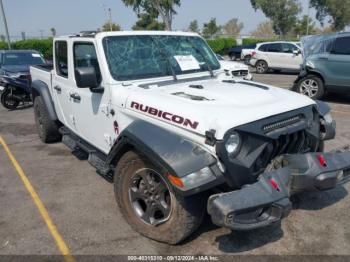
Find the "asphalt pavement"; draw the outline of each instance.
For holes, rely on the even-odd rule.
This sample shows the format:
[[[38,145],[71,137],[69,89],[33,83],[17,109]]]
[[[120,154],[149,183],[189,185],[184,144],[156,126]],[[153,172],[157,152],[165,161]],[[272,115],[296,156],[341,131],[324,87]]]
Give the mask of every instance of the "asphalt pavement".
[[[222,254],[283,255],[350,255],[350,199],[348,195],[350,184],[325,193],[304,194],[294,200],[294,209],[290,216],[277,225],[248,232],[232,232],[227,229],[217,227],[211,223],[210,218],[206,217],[200,229],[189,239],[177,246],[171,246],[153,241],[143,237],[131,229],[121,215],[114,200],[113,186],[98,175],[86,161],[80,161],[61,143],[50,145],[41,143],[36,133],[32,106],[14,111],[9,111],[0,106],[0,134],[39,199],[63,243],[72,255],[170,255]],[[62,251],[59,247],[59,242],[48,225],[48,221],[38,208],[38,204],[30,193],[18,171],[5,150],[4,146],[0,144],[0,255],[59,255]],[[338,128],[337,139],[326,144],[326,149],[330,150],[350,144],[350,97],[338,95],[330,95],[326,99],[331,105],[334,117],[337,121]],[[267,75],[254,75],[255,80],[286,88],[291,86],[296,74],[269,74]]]

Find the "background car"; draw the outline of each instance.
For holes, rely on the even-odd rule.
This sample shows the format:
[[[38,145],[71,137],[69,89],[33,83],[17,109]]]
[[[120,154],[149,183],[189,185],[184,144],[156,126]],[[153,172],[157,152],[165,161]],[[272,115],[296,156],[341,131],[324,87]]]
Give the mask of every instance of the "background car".
[[[246,55],[248,55],[249,61],[251,56],[249,52],[254,50],[256,48],[256,44],[251,44],[253,45],[242,45],[236,46],[230,49],[229,48],[228,54],[232,61],[233,60],[239,59],[244,60]],[[244,51],[244,54],[242,54],[242,51]]]
[[[4,90],[5,86],[1,78],[1,76],[5,76],[10,77],[14,79],[18,79],[20,81],[28,81],[30,78],[29,66],[33,65],[40,65],[45,64],[45,60],[44,60],[42,55],[38,52],[33,50],[0,50],[0,92]]]
[[[238,62],[230,61],[224,59],[221,55],[217,54],[217,57],[220,63],[222,68],[226,71],[227,74],[231,76],[240,78],[246,80],[252,80],[253,78],[252,74],[249,72],[249,68],[248,66]]]
[[[327,91],[332,92],[337,92],[346,93],[350,91],[350,32],[346,33],[339,33],[320,36],[307,37],[303,39],[304,55],[304,62],[301,73],[295,83],[294,87],[295,91],[306,95],[312,98],[317,99],[322,98]]]
[[[253,44],[251,45],[247,45],[243,47],[245,48],[242,48],[241,57],[241,61],[242,59],[245,63],[245,64],[249,65],[249,63],[253,53],[255,50],[257,46],[257,44]]]
[[[257,47],[252,54],[252,59],[251,57],[250,64],[254,67],[256,67],[256,71],[260,74],[267,73],[269,69],[277,71],[285,70],[292,71],[300,71],[301,65],[303,61],[302,58],[302,51],[300,47],[296,44],[292,42],[269,42],[267,43],[261,43],[257,45]]]

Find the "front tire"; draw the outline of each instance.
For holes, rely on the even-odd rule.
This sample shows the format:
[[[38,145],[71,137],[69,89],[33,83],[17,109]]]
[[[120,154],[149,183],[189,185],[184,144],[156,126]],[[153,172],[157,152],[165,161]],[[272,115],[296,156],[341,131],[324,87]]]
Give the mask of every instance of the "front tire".
[[[308,75],[300,80],[298,83],[297,88],[297,92],[301,94],[303,94],[313,99],[320,99],[324,96],[325,92],[323,80],[317,76],[313,75]]]
[[[259,60],[256,64],[256,72],[259,74],[264,74],[268,72],[268,66],[267,62],[263,60]]]
[[[61,135],[58,130],[59,128],[58,124],[54,121],[51,120],[48,113],[45,105],[43,101],[41,96],[37,96],[34,100],[34,108],[35,122],[37,130],[37,131],[42,142],[47,143],[52,143],[59,142],[61,139]]]
[[[7,90],[2,93],[1,96],[1,103],[5,108],[10,110],[14,110],[18,107],[19,103],[19,101],[9,98],[10,93],[11,94],[10,90],[7,89]]]
[[[115,197],[121,212],[125,219],[134,230],[147,237],[157,241],[172,244],[177,244],[193,233],[200,226],[204,213],[205,209],[203,205],[203,201],[198,195],[187,197],[183,197],[174,191],[158,169],[146,159],[133,151],[129,151],[122,156],[117,165],[114,177],[114,181]]]

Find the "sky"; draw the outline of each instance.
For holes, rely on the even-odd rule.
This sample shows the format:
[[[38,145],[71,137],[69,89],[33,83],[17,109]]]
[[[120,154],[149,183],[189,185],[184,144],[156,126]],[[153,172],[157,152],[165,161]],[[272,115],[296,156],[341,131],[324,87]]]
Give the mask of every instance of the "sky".
[[[121,0],[3,0],[6,15],[11,38],[20,38],[21,32],[25,32],[27,37],[40,37],[41,33],[45,36],[50,35],[50,28],[54,27],[59,35],[73,34],[86,30],[95,30],[107,21],[106,7],[110,7],[112,11],[112,18],[113,22],[120,24],[123,30],[129,30],[137,19],[136,15],[131,8],[126,8],[123,4]],[[259,11],[255,12],[251,6],[250,0],[182,0],[180,7],[176,9],[178,14],[174,17],[173,29],[178,30],[185,30],[193,19],[197,19],[201,26],[213,17],[217,19],[218,24],[223,24],[232,18],[237,18],[245,24],[241,34],[247,35],[256,28],[259,23],[267,20],[263,13]],[[299,0],[302,4],[303,10],[303,15],[307,13],[307,0]],[[0,34],[4,34],[4,28],[1,22],[0,30]],[[311,16],[315,18],[315,10],[311,10]]]

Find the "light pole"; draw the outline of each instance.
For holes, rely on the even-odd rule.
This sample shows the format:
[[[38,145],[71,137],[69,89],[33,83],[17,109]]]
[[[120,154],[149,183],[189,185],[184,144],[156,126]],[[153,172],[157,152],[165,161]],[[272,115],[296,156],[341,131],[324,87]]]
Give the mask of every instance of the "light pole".
[[[2,0],[0,0],[0,6],[2,14],[4,26],[5,27],[5,31],[7,40],[7,42],[9,50],[11,49],[11,45],[10,40],[8,27],[6,18]]]
[[[113,31],[112,20],[112,15],[111,8],[108,8],[108,17],[109,21],[110,31]]]
[[[40,29],[42,30],[39,30],[40,34],[40,38],[43,39],[43,36],[44,30]]]
[[[307,13],[307,27],[306,34],[308,37],[309,33],[309,29],[310,17],[310,0],[308,0]]]
[[[109,26],[110,31],[113,31],[112,20],[112,13],[111,8],[107,8],[105,4],[102,4],[102,6],[106,15],[107,19],[107,23]]]

